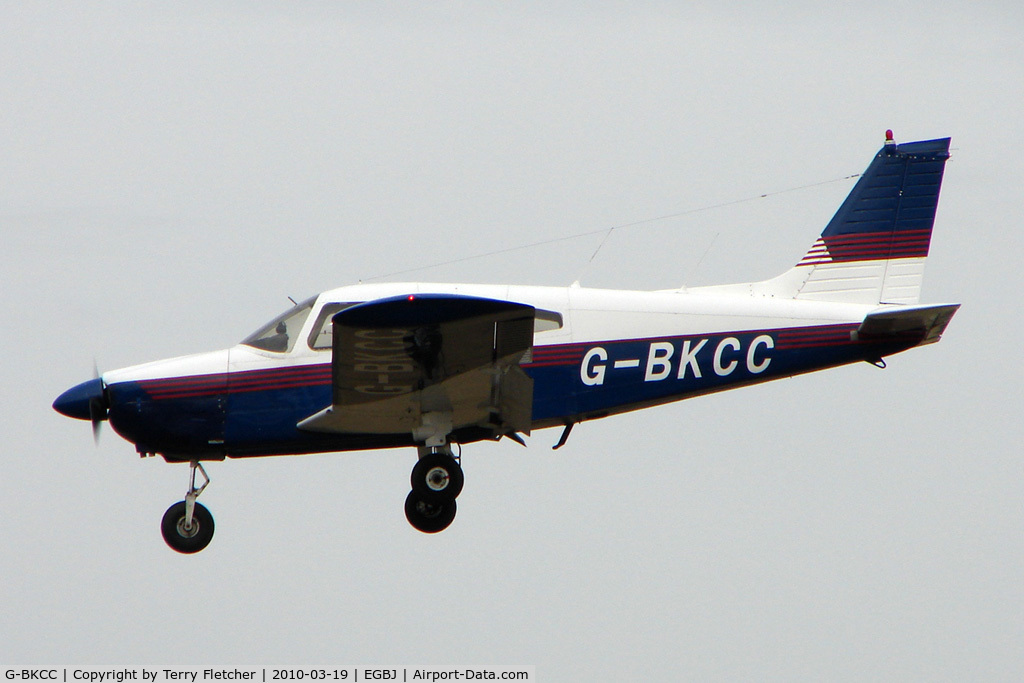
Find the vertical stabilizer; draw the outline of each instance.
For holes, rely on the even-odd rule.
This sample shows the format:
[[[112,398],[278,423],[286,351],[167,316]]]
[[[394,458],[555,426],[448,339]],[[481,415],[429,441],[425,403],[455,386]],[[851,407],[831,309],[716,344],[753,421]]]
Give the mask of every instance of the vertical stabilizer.
[[[777,297],[856,303],[914,304],[919,302],[925,261],[928,252],[945,163],[949,156],[949,138],[896,145],[889,130],[885,145],[877,154],[813,246],[795,267],[775,279],[751,285],[751,293]]]

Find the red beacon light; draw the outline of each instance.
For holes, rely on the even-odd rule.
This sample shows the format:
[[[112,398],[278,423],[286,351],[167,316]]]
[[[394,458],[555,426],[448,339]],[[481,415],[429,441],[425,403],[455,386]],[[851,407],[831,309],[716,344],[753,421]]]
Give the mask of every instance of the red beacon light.
[[[885,133],[885,146],[895,146],[895,142],[892,129],[888,129]]]

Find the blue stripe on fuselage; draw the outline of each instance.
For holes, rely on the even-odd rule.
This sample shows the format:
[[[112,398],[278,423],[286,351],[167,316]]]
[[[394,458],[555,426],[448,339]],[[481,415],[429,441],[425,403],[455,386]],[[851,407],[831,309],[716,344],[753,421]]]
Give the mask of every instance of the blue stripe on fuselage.
[[[882,345],[859,342],[853,338],[857,323],[706,335],[606,341],[535,347],[532,362],[522,366],[534,381],[533,423],[543,426],[596,417],[650,405],[890,354],[916,345],[918,338]],[[336,435],[300,431],[295,424],[330,405],[332,396],[330,363],[230,373],[224,382],[213,375],[114,384],[109,387],[112,398],[111,421],[117,431],[145,452],[240,456],[337,451],[413,444],[409,435]],[[462,433],[466,441],[486,437],[472,430]]]

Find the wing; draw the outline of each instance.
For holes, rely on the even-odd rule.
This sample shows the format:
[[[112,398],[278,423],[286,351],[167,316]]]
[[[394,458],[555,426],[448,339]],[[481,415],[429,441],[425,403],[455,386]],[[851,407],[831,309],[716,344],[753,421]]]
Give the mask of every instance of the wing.
[[[298,423],[301,429],[326,432],[412,434],[418,442],[440,429],[446,434],[460,428],[475,426],[490,429],[495,436],[517,432],[529,433],[532,411],[533,383],[519,365],[532,351],[534,307],[506,301],[454,295],[419,294],[377,300],[345,309],[333,317],[332,406]]]

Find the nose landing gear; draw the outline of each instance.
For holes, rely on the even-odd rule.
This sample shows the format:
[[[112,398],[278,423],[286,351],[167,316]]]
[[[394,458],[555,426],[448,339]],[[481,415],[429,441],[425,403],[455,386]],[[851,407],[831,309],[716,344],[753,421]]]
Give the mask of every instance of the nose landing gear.
[[[161,524],[161,532],[167,545],[179,553],[188,554],[199,552],[208,546],[212,539],[215,527],[213,517],[206,507],[195,500],[211,481],[199,461],[192,461],[190,485],[185,500],[174,504],[165,512]],[[196,489],[195,482],[197,469],[205,480],[200,487]]]

